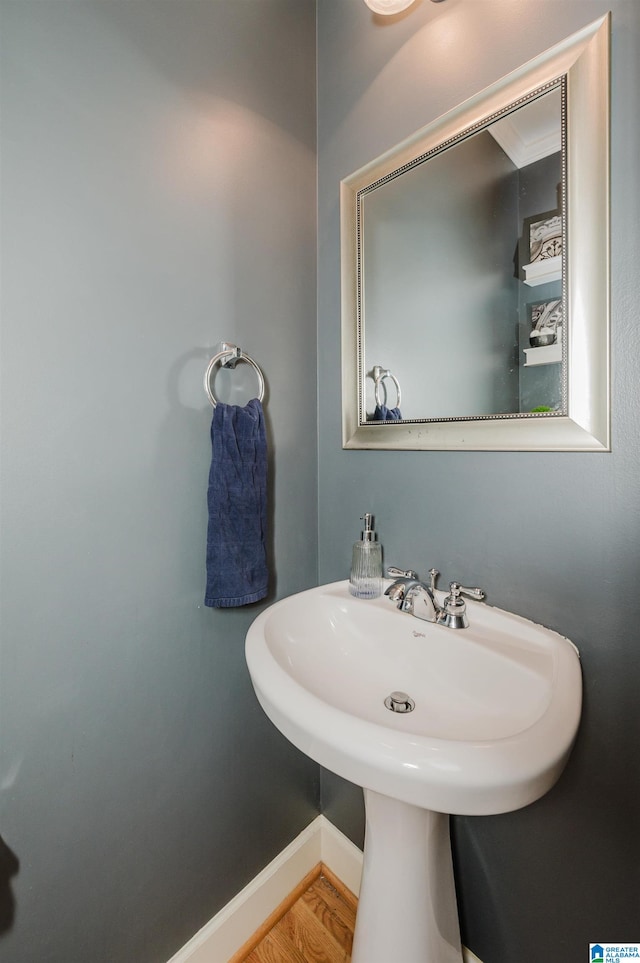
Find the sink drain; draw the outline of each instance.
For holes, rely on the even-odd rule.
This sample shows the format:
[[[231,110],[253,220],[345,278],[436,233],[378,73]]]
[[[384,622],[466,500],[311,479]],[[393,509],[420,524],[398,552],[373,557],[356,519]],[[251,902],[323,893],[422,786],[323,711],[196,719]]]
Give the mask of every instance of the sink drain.
[[[407,713],[412,711],[415,707],[415,703],[406,692],[399,691],[393,691],[384,701],[385,706],[391,711],[399,713]]]

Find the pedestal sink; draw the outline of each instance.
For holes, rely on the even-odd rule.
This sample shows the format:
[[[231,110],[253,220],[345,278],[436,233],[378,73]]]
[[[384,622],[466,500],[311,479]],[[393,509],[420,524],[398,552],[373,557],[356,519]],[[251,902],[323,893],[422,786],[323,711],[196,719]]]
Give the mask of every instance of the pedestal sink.
[[[293,744],[324,767],[365,788],[366,817],[364,867],[351,963],[381,963],[399,959],[411,963],[462,963],[449,834],[449,814],[486,815],[516,810],[538,799],[555,784],[568,758],[580,720],[582,683],[577,648],[564,637],[520,617],[479,602],[468,602],[469,628],[452,630],[402,613],[386,598],[362,600],[351,597],[347,581],[325,585],[284,599],[267,608],[250,627],[246,640],[246,659],[258,700],[269,718]],[[384,704],[394,692],[394,707],[411,711],[393,711]]]

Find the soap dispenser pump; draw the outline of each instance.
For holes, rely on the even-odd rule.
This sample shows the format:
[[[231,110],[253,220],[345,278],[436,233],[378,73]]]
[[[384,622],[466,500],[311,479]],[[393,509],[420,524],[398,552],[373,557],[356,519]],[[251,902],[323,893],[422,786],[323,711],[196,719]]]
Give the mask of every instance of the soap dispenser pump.
[[[364,521],[364,530],[361,534],[361,540],[354,543],[349,584],[349,590],[352,595],[358,598],[370,599],[379,597],[382,593],[382,547],[376,540],[376,535],[373,529],[373,516],[368,512],[360,519]]]

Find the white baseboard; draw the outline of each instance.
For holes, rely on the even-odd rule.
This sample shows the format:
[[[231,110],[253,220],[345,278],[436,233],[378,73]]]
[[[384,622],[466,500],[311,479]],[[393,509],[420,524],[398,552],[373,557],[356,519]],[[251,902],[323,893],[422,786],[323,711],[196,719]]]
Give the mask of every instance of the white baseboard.
[[[329,821],[324,816],[320,816],[320,841],[321,861],[355,896],[359,896],[363,861],[363,852]]]
[[[323,860],[323,837],[326,848],[330,846],[332,859],[340,848],[339,836],[344,840],[346,856],[336,857],[334,862],[351,866],[354,862],[354,855],[349,848],[360,855],[360,867],[363,854],[321,815],[320,815],[215,916],[171,959],[168,963],[226,963],[244,944],[317,863]],[[359,869],[348,868],[351,878],[357,877],[359,889]],[[352,887],[345,879],[345,885]]]
[[[168,963],[226,963],[250,938],[268,917],[293,890],[318,862],[323,862],[355,895],[359,895],[363,856],[362,852],[324,816],[320,815],[186,944],[171,959]],[[475,955],[463,947],[463,963],[481,963]]]

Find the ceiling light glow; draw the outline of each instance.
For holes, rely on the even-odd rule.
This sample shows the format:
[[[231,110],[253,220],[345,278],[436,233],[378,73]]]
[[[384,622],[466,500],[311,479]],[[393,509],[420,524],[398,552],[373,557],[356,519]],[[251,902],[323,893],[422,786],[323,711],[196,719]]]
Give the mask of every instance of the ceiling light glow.
[[[368,7],[375,13],[385,15],[391,15],[399,12],[410,6],[415,0],[364,0]]]

